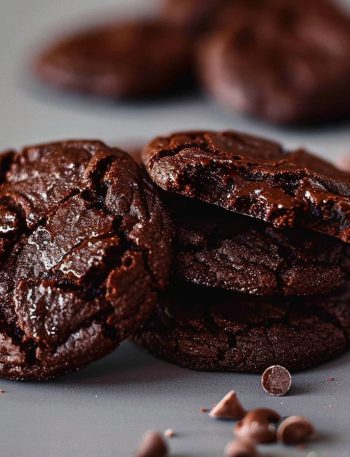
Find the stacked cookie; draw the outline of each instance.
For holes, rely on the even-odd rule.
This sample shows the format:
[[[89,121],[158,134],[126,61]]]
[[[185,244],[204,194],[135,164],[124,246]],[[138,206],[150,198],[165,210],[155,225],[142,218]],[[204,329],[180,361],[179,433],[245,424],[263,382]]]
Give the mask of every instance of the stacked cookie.
[[[176,225],[175,260],[169,288],[160,296],[156,311],[143,327],[136,339],[152,353],[183,366],[197,369],[260,372],[269,365],[280,364],[292,370],[305,369],[340,354],[348,347],[350,334],[349,277],[349,251],[350,231],[349,224],[350,182],[349,175],[338,170],[328,163],[302,150],[286,151],[277,143],[234,132],[185,132],[155,139],[144,149],[143,160],[150,177],[163,190],[163,200],[167,205]]]
[[[158,14],[149,19],[135,19],[125,22],[115,21],[105,25],[97,25],[67,36],[45,49],[35,64],[36,75],[43,81],[60,88],[118,99],[154,98],[176,91],[190,88],[196,80],[207,92],[230,109],[263,118],[276,123],[310,123],[348,117],[350,112],[350,17],[331,0],[208,0],[164,0]]]
[[[258,372],[273,364],[281,364],[292,370],[304,369],[338,355],[348,347],[350,338],[349,229],[350,176],[304,151],[287,152],[277,143],[234,132],[186,132],[156,139],[145,148],[143,158],[147,172],[126,153],[97,141],[69,141],[29,147],[20,152],[8,151],[1,154],[0,211],[0,285],[2,296],[0,307],[0,375],[12,379],[46,380],[79,369],[111,352],[126,338],[133,337],[153,353],[184,366],[199,369]]]

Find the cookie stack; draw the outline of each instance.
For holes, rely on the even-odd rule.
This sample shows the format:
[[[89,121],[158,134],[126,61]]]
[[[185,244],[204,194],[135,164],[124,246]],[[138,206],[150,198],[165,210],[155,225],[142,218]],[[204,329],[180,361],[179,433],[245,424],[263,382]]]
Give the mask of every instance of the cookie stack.
[[[9,151],[1,154],[0,213],[0,285],[2,296],[0,307],[0,375],[12,379],[46,380],[79,369],[111,352],[126,338],[133,337],[154,354],[184,366],[198,369],[258,372],[273,364],[280,364],[292,370],[304,369],[338,355],[348,347],[350,339],[349,275],[350,207],[350,176],[304,151],[287,152],[277,143],[234,132],[186,132],[156,139],[143,150],[144,168],[137,164],[127,153],[98,141],[69,141],[28,147],[19,152]]]
[[[136,338],[153,354],[186,367],[210,370],[258,372],[273,364],[280,364],[292,370],[301,370],[325,361],[341,353],[348,347],[350,335],[349,277],[350,205],[350,177],[328,163],[303,150],[285,151],[280,144],[259,138],[234,132],[185,132],[155,139],[144,149],[143,160],[150,177],[163,191],[163,199],[171,212],[176,228],[174,255],[175,259],[169,288],[160,297],[156,310]]]

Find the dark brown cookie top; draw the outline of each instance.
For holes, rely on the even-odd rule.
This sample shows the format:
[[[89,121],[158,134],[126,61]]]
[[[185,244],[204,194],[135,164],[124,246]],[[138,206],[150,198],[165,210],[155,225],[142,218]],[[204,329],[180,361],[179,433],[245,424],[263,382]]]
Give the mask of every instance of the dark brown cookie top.
[[[11,152],[2,156],[0,194],[0,289],[3,297],[0,306],[2,347],[0,355],[0,375],[14,379],[45,379],[77,369],[109,352],[139,327],[153,309],[157,291],[166,285],[171,259],[172,226],[167,213],[160,201],[154,188],[131,157],[119,149],[113,149],[98,141],[69,141],[29,147],[20,152]]]
[[[190,79],[192,64],[192,52],[187,40],[177,28],[156,21],[118,22],[86,30],[67,37],[47,49],[41,56],[36,67],[37,76],[52,85],[78,91],[113,97],[147,97],[157,95],[174,89],[186,80]]]
[[[207,31],[214,22],[214,18],[224,6],[232,4],[234,0],[163,0],[162,5],[162,12],[161,12],[163,19],[176,26],[181,28],[191,34],[195,34]]]
[[[340,171],[329,163],[303,150],[286,151],[280,144],[257,137],[232,131],[225,132],[200,131],[176,133],[170,136],[156,138],[144,149],[143,158],[146,167],[153,181],[162,189],[211,203],[227,209],[272,223],[276,227],[304,227],[340,238],[346,242],[350,242],[350,177],[348,173]]]
[[[345,351],[349,347],[350,331],[349,286],[333,295],[305,298],[287,297],[257,297],[197,286],[174,283],[162,297],[157,306],[157,310],[144,325],[136,340],[154,354],[165,359],[186,367],[202,370],[248,372],[262,373],[269,366],[279,364],[292,371],[298,371],[323,363]]]
[[[350,115],[350,18],[330,0],[311,0],[307,2],[300,0],[239,0],[232,3],[230,7],[223,10],[216,32],[203,42],[199,55],[200,75],[206,88],[216,97],[229,107],[279,123],[296,123],[325,121]]]
[[[215,206],[176,196],[169,199],[169,195],[167,200],[177,231],[175,254],[175,264],[176,274],[184,280],[196,284],[258,295],[271,295],[275,294],[292,295],[312,295],[327,292],[341,285],[345,277],[349,277],[349,246],[337,240],[317,233],[296,229],[279,230],[259,220],[231,213]]]

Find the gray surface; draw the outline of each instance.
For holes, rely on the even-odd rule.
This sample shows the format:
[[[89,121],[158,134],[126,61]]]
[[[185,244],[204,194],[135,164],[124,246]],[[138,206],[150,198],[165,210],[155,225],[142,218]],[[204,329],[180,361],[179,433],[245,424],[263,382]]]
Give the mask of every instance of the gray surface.
[[[277,408],[282,415],[304,414],[314,422],[319,432],[317,440],[301,452],[277,447],[266,448],[265,455],[275,456],[344,457],[350,456],[349,426],[350,422],[350,354],[315,370],[294,376],[294,388],[290,396],[280,399],[270,398],[260,389],[258,376],[196,373],[155,360],[127,342],[112,355],[76,375],[46,384],[19,384],[1,381],[0,386],[7,392],[0,396],[0,455],[6,457],[126,457],[131,455],[142,433],[151,428],[162,430],[171,427],[179,433],[171,442],[174,457],[215,457],[223,455],[223,447],[231,438],[232,424],[212,421],[198,410],[202,406],[210,406],[230,389],[236,389],[245,407],[267,406]],[[142,10],[155,2],[149,0],[0,0],[0,46],[1,62],[0,83],[1,149],[49,140],[72,137],[97,137],[113,143],[137,143],[159,133],[182,128],[236,128],[275,137],[292,146],[305,145],[332,159],[342,153],[350,152],[350,123],[314,130],[294,131],[282,130],[226,113],[200,98],[187,98],[149,105],[118,105],[67,97],[44,90],[28,80],[26,73],[26,62],[37,44],[43,45],[41,38],[62,29],[62,24],[81,23],[81,17],[96,18],[95,11],[115,10],[115,15]]]

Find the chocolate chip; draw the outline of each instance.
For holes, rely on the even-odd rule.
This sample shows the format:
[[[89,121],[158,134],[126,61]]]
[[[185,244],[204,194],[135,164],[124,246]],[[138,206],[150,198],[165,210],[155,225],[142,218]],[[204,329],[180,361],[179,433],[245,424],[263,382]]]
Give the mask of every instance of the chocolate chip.
[[[145,434],[138,450],[135,455],[135,457],[165,457],[168,453],[168,448],[167,444],[162,436],[158,432],[150,431]]]
[[[245,416],[246,412],[239,400],[235,391],[231,391],[223,397],[223,399],[209,412],[209,416],[220,419],[227,419],[236,420],[241,419]]]
[[[234,428],[234,432],[237,437],[251,440],[257,443],[271,443],[277,441],[276,432],[276,424],[280,419],[280,415],[273,410],[265,408],[260,408],[248,412],[243,419],[238,422]]]
[[[293,445],[297,445],[303,443],[311,438],[314,433],[314,428],[312,424],[305,418],[301,416],[292,416],[283,420],[279,426],[277,430],[277,439],[285,444]]]
[[[258,452],[255,446],[251,441],[247,440],[240,440],[236,441],[233,441],[226,446],[225,451],[225,456],[228,457],[259,457],[260,454]]]
[[[292,384],[292,380],[291,375],[287,369],[282,366],[275,365],[266,369],[263,374],[261,378],[261,384],[264,390],[269,394],[275,396],[281,396],[286,395],[289,391]]]
[[[345,171],[350,171],[350,154],[348,153],[343,153],[337,158],[336,163],[337,167],[342,170]]]

